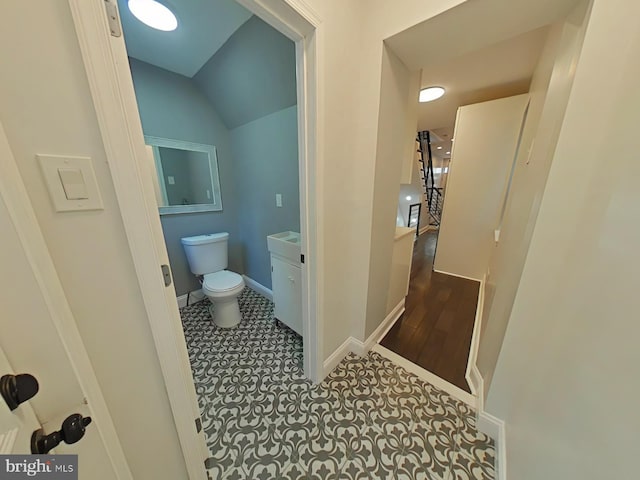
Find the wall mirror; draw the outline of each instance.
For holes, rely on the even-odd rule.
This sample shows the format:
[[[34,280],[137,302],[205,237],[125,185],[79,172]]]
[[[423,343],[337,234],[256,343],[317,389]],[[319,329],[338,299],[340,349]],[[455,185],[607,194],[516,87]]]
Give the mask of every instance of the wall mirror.
[[[214,145],[199,144],[149,136],[145,136],[145,142],[152,148],[154,161],[157,174],[156,191],[160,214],[172,214],[222,210],[222,205],[216,151]]]

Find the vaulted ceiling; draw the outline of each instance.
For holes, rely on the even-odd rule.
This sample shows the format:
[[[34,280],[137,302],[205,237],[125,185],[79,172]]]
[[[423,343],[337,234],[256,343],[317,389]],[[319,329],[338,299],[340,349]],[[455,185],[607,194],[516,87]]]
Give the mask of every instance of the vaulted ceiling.
[[[170,6],[178,20],[178,28],[170,32],[159,31],[147,26],[135,18],[128,9],[126,0],[117,0],[129,56],[172,72],[188,77],[193,77],[210,58],[215,54],[237,29],[251,17],[252,13],[233,0],[171,0]]]
[[[233,0],[173,0],[170,6],[178,18],[178,29],[168,32],[155,30],[142,23],[130,13],[125,0],[118,0],[128,54],[132,58],[191,79],[193,86],[199,89],[209,101],[229,130],[296,104],[295,46],[292,41]]]

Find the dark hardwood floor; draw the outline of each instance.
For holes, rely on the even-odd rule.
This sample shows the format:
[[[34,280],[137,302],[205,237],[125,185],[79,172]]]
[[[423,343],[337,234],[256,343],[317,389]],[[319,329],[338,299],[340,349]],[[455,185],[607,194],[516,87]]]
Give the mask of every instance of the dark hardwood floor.
[[[414,247],[410,284],[404,313],[380,343],[387,348],[449,382],[470,393],[465,374],[474,323],[479,290],[479,282],[434,272],[432,268],[438,232],[430,231],[420,236]]]

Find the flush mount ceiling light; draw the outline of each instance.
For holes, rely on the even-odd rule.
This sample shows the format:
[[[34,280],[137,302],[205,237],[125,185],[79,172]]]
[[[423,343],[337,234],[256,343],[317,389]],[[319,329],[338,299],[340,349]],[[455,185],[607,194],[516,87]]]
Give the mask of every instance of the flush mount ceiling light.
[[[443,96],[445,92],[445,89],[441,87],[427,87],[429,88],[421,89],[419,97],[419,102],[423,103],[433,101]]]
[[[128,0],[128,5],[129,9],[134,16],[143,23],[155,29],[163,31],[172,31],[176,29],[178,24],[177,19],[173,12],[164,5],[154,0]]]

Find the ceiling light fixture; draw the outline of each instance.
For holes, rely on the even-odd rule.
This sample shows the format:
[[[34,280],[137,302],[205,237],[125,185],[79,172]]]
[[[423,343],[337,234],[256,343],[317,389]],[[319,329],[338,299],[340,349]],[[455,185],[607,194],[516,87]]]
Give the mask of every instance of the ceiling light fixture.
[[[450,154],[452,152],[448,151],[447,150],[446,154]]]
[[[129,9],[134,16],[143,23],[155,29],[163,31],[172,31],[176,29],[178,25],[177,19],[174,13],[166,6],[154,0],[128,0],[128,5]]]
[[[421,89],[419,97],[419,102],[423,103],[433,101],[443,96],[446,90],[442,87],[427,87],[429,88]]]
[[[444,147],[441,146],[437,146],[437,149],[441,149]]]

